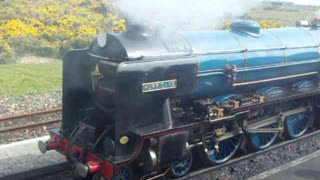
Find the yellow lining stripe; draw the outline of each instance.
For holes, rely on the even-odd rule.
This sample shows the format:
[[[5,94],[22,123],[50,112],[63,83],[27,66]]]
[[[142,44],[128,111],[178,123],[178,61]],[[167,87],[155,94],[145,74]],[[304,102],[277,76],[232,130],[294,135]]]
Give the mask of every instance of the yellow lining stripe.
[[[305,76],[314,75],[319,74],[319,72],[310,72],[308,73],[298,74],[296,75],[286,76],[275,78],[266,79],[262,80],[254,81],[246,82],[238,83],[234,83],[233,86],[235,87],[247,85],[262,83],[266,82],[275,81],[288,79],[293,78]]]

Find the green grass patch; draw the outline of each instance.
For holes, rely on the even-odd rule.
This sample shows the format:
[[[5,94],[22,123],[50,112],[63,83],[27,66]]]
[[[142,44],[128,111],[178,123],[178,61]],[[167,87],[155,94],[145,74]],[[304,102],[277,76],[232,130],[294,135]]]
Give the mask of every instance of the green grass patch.
[[[258,20],[268,20],[276,22],[280,22],[287,26],[295,26],[297,21],[304,20],[313,20],[315,17],[315,12],[319,9],[315,8],[303,8],[295,6],[290,7],[280,6],[282,7],[262,8],[257,8],[253,9],[248,12],[248,17],[249,19]]]
[[[60,90],[62,86],[62,62],[58,61],[48,63],[44,64],[20,64],[0,65],[0,96],[6,95],[11,96],[20,96],[28,94],[33,94],[41,92],[46,92],[56,90]]]

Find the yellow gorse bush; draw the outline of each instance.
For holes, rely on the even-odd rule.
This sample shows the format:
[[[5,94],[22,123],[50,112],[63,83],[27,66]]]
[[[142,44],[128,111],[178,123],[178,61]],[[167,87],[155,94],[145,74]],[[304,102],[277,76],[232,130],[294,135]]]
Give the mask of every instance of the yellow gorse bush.
[[[18,36],[25,37],[28,35],[37,35],[38,33],[38,28],[34,27],[33,24],[27,24],[23,22],[19,19],[11,19],[13,20],[9,20],[5,23],[3,28],[5,29],[4,37],[16,37]]]
[[[87,47],[97,33],[101,31],[118,32],[125,30],[125,20],[118,17],[111,3],[106,0],[40,0],[30,0],[26,1],[20,0],[5,0],[0,2],[0,63],[11,62],[17,57],[27,54],[46,56],[60,57],[67,51],[73,48],[82,48]]]
[[[283,24],[279,22],[275,22],[268,20],[257,20],[259,21],[255,21],[259,24],[260,24],[261,28],[264,29],[277,28],[284,27],[284,24]]]

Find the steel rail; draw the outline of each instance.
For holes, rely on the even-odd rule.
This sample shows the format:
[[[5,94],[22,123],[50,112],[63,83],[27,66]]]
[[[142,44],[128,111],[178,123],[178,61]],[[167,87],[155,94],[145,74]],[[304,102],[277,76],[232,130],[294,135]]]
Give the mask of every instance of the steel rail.
[[[44,110],[35,112],[31,112],[18,115],[4,117],[0,118],[0,122],[12,120],[16,119],[23,118],[36,115],[40,115],[52,113],[62,111],[62,108],[60,107],[56,108],[55,108],[48,110]]]
[[[320,134],[320,130],[319,130],[312,132],[296,139],[288,140],[274,145],[266,149],[248,154],[235,159],[233,159],[223,164],[210,167],[207,167],[197,170],[194,171],[181,178],[179,178],[179,180],[183,180],[197,177],[197,176],[212,172],[212,171],[216,171],[228,166],[230,166],[234,164],[239,163],[246,160],[249,160],[259,155],[262,155],[272,151],[288,145],[294,143],[298,142],[303,140]]]
[[[247,160],[252,159],[252,158],[280,148],[290,144],[298,142],[303,140],[320,134],[320,130],[319,130],[312,132],[303,136],[299,138],[287,141],[281,142],[270,147],[264,150],[255,152],[229,161],[223,164],[211,167],[202,168],[202,169],[191,172],[185,176],[181,178],[177,179],[180,180],[184,180],[196,177],[197,176],[214,171],[218,170],[224,167],[233,165],[234,164]],[[72,169],[71,165],[67,162],[63,162],[65,163],[60,163],[58,164],[45,167],[38,169],[31,170],[26,172],[15,174],[10,175],[2,178],[1,179],[5,180],[18,179],[16,180],[24,179],[29,178],[27,179],[32,179],[37,177],[49,175],[65,171],[72,170]],[[162,176],[157,175],[157,178],[160,178]],[[150,177],[146,179],[149,179],[154,177]],[[162,175],[164,174],[159,174]]]
[[[14,127],[12,127],[4,128],[0,129],[0,133],[4,133],[16,131],[24,129],[34,128],[41,127],[45,125],[48,125],[57,123],[61,122],[61,119],[57,119],[53,120],[50,120],[36,123],[30,124],[26,124]]]

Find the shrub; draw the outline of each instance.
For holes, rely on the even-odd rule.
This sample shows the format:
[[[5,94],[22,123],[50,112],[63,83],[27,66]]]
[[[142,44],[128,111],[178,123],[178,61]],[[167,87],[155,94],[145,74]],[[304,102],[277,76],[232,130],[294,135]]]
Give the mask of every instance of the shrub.
[[[103,0],[44,0],[40,1],[36,0],[30,0],[26,3],[21,0],[0,1],[0,63],[12,63],[15,58],[28,54],[51,57],[61,57],[67,51],[71,49],[88,47],[90,43],[99,31],[117,32],[125,30],[125,20],[119,18],[110,2]]]

